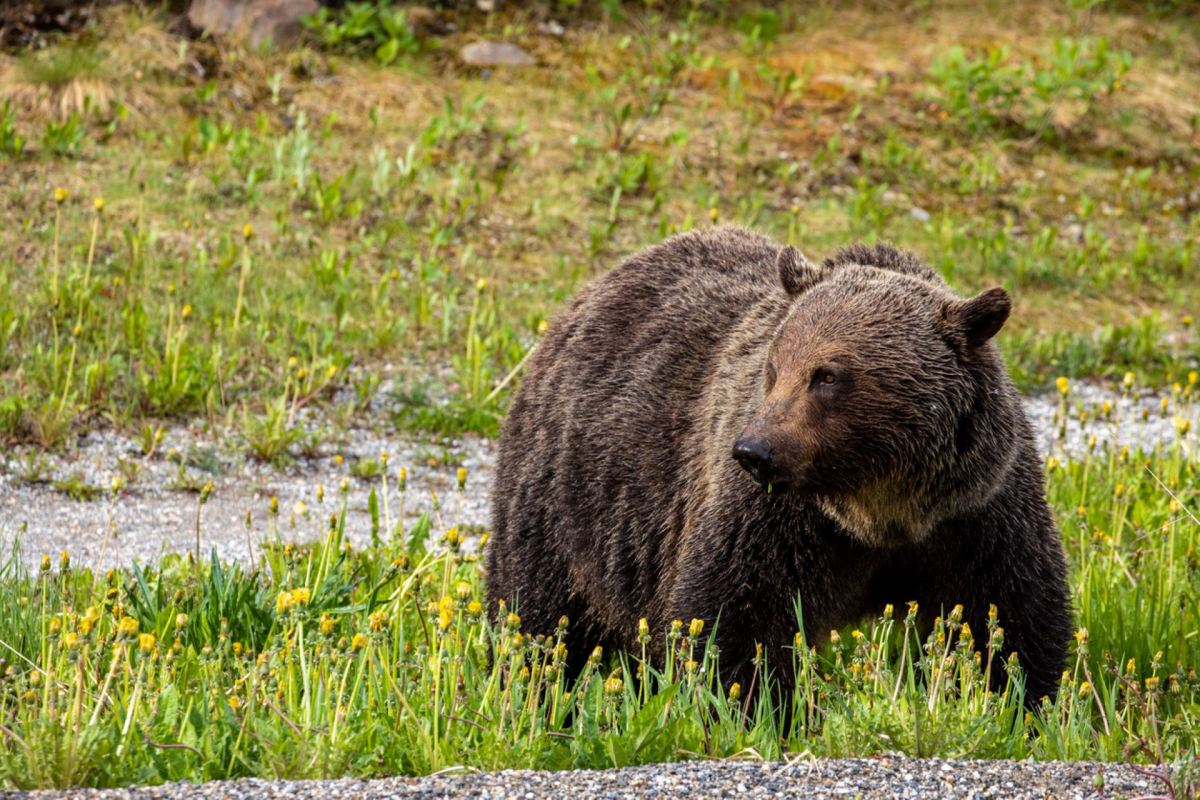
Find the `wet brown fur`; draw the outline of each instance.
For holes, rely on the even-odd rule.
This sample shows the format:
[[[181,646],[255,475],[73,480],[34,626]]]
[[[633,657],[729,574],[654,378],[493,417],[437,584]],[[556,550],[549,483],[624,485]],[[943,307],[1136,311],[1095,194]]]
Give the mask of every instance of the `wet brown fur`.
[[[564,613],[571,621],[568,645],[577,660],[599,644],[636,650],[637,618],[646,616],[654,630],[697,617],[716,625],[724,679],[747,681],[756,642],[765,645],[772,664],[788,664],[798,597],[810,641],[884,607],[915,599],[931,615],[961,603],[974,630],[984,631],[989,603],[998,605],[1007,651],[1018,651],[1033,698],[1054,692],[1065,658],[1070,622],[1062,547],[1048,506],[1031,430],[991,337],[1008,316],[1008,296],[998,289],[964,301],[914,256],[887,246],[845,248],[818,266],[746,229],[727,227],[680,235],[629,258],[586,288],[552,325],[530,362],[500,439],[488,572],[489,603],[494,615],[501,599],[519,612],[529,633],[549,633]],[[730,448],[743,435],[770,442],[781,481],[765,492],[733,460]],[[816,379],[825,369],[838,375],[829,387]],[[788,670],[775,670],[785,687]]]

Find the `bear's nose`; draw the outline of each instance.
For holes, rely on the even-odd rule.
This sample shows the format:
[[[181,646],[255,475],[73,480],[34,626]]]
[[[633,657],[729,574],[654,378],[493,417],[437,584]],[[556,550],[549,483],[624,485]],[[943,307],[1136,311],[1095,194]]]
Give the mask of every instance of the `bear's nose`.
[[[733,456],[740,466],[750,474],[759,483],[767,483],[772,471],[772,454],[769,444],[762,438],[743,437],[736,441],[733,448]]]

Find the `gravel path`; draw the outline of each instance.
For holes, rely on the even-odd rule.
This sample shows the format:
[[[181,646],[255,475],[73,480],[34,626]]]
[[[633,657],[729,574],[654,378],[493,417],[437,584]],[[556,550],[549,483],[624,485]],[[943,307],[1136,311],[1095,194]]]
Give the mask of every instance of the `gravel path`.
[[[822,759],[775,763],[727,761],[691,762],[602,771],[466,773],[448,773],[422,778],[395,778],[366,781],[350,779],[299,782],[252,780],[95,791],[41,792],[24,795],[38,800],[65,797],[113,800],[200,800],[302,797],[324,800],[461,797],[521,800],[539,798],[719,798],[752,797],[832,798],[843,800],[926,798],[1033,800],[1098,800],[1165,794],[1165,785],[1122,765],[1075,762],[948,761],[884,757],[877,759]],[[0,792],[0,797],[19,797]]]
[[[74,563],[102,568],[154,560],[163,552],[188,552],[196,547],[197,488],[211,480],[214,491],[202,510],[200,548],[205,557],[214,547],[221,558],[244,560],[265,539],[300,541],[323,535],[323,519],[338,507],[340,486],[346,481],[348,506],[347,533],[356,546],[370,541],[369,492],[381,494],[379,478],[354,477],[352,466],[387,451],[390,478],[387,509],[394,525],[402,506],[393,476],[402,465],[410,475],[402,509],[409,524],[424,510],[435,514],[435,527],[487,525],[495,450],[487,439],[465,438],[447,445],[400,439],[382,423],[322,437],[320,421],[307,422],[320,444],[281,470],[246,458],[237,438],[196,427],[172,428],[148,459],[136,439],[108,432],[89,433],[66,455],[42,455],[33,450],[16,450],[0,464],[0,553],[6,553],[15,537],[21,540],[21,560],[32,568],[44,554],[69,550]],[[1158,395],[1125,396],[1093,385],[1072,386],[1066,428],[1058,424],[1059,396],[1030,397],[1026,406],[1044,452],[1068,458],[1085,453],[1092,435],[1100,448],[1111,443],[1150,450],[1170,444],[1177,436],[1178,407],[1163,415]],[[1187,445],[1196,449],[1200,410],[1195,401],[1181,412],[1193,421]],[[137,464],[137,475],[116,495],[110,489],[114,477],[130,473],[130,464]],[[92,489],[97,498],[87,501],[72,499],[65,490],[72,484]],[[460,465],[469,469],[465,491],[458,491],[456,473]],[[268,510],[271,497],[278,498],[279,514],[274,519]],[[1111,415],[1102,419],[1103,403],[1112,404]],[[1080,422],[1079,410],[1088,410],[1089,422]],[[318,487],[324,487],[324,502],[318,501]]]

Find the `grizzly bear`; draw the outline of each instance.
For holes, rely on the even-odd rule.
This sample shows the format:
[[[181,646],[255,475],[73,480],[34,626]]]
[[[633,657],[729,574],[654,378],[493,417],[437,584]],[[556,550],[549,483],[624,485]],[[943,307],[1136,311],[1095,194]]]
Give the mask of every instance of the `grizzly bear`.
[[[637,651],[639,617],[661,632],[674,620],[703,619],[714,633],[724,681],[746,681],[759,644],[782,687],[788,687],[797,602],[808,641],[891,605],[914,601],[932,616],[960,603],[973,630],[984,631],[990,604],[998,608],[1006,652],[1018,652],[1029,702],[1056,692],[1071,631],[1063,549],[1044,492],[1041,464],[1027,417],[992,339],[1009,316],[1009,296],[997,287],[963,300],[915,256],[884,245],[847,247],[816,266],[797,252],[744,229],[723,227],[679,235],[631,257],[586,287],[552,325],[530,360],[500,437],[487,570],[488,603],[494,617],[502,600],[530,633],[551,633],[566,614],[569,652],[578,660],[597,644]]]

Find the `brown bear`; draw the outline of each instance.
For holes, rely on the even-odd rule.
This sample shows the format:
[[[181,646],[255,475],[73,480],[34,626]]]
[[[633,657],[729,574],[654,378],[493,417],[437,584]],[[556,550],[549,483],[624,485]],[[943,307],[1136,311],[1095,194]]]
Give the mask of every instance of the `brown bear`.
[[[1063,549],[1045,497],[1041,464],[1026,415],[992,339],[1009,315],[1010,298],[998,287],[964,300],[914,256],[885,245],[848,247],[819,265],[746,229],[725,227],[677,235],[626,260],[588,286],[555,321],[531,358],[501,435],[486,578],[491,612],[502,599],[530,633],[550,633],[566,614],[571,655],[583,659],[596,644],[635,650],[640,616],[659,632],[676,620],[704,619],[715,631],[723,679],[745,681],[759,643],[786,689],[798,603],[810,642],[864,616],[913,600],[933,615],[960,603],[974,631],[984,631],[990,603],[998,607],[1006,651],[1018,652],[1030,701],[1056,692],[1071,631]]]

